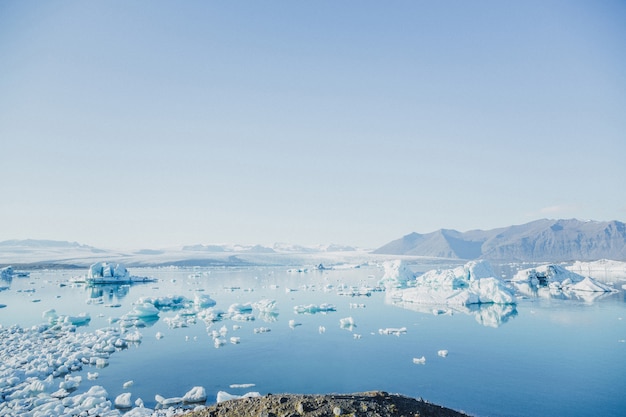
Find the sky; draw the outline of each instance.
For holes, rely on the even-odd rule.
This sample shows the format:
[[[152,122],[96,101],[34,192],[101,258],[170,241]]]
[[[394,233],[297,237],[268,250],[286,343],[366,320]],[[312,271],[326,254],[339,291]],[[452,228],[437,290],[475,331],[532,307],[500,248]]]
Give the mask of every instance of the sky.
[[[626,1],[609,1],[351,1],[32,1],[0,1],[0,239],[45,239],[74,241],[103,248],[159,248],[184,244],[215,243],[270,244],[281,242],[307,245],[333,243],[375,248],[411,232],[428,233],[441,228],[460,230],[491,229],[548,217],[626,221]]]

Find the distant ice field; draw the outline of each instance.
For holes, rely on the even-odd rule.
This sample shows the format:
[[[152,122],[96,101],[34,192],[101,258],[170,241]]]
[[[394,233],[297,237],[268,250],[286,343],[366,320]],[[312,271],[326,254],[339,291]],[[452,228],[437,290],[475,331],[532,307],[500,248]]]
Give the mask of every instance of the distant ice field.
[[[121,338],[129,335],[124,347],[111,353],[104,368],[89,364],[67,375],[83,377],[73,395],[87,392],[94,384],[104,387],[111,402],[123,393],[130,393],[133,405],[140,398],[147,408],[160,408],[156,397],[168,399],[181,397],[195,387],[204,387],[209,403],[215,402],[219,391],[240,395],[253,391],[264,393],[320,393],[382,390],[417,397],[478,416],[621,416],[626,405],[626,304],[622,278],[614,279],[615,292],[573,297],[553,297],[540,293],[518,293],[515,305],[417,305],[394,301],[379,285],[385,272],[379,264],[364,264],[357,268],[300,271],[286,267],[130,268],[133,274],[158,279],[147,284],[89,286],[70,281],[82,271],[68,270],[31,271],[31,276],[0,280],[0,324],[4,330],[15,324],[25,329],[45,323],[43,312],[74,318],[89,316],[87,324],[76,326],[76,333],[92,334],[101,329],[117,329]],[[136,327],[128,323],[147,299],[154,303],[178,300],[215,300],[215,306],[201,307],[190,303],[180,308],[159,307],[158,317],[140,317]],[[431,266],[412,264],[412,271],[426,272]],[[56,390],[64,375],[54,379],[51,390]]]

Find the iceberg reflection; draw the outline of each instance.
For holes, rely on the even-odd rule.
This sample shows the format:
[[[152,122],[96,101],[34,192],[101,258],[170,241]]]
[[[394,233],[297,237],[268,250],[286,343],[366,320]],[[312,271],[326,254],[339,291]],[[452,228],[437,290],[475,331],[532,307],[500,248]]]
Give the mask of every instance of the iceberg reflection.
[[[424,304],[407,301],[396,298],[388,292],[385,297],[385,303],[391,305],[425,314],[446,315],[460,314],[473,315],[478,323],[484,326],[496,328],[507,322],[518,314],[515,304],[481,304],[459,305],[440,305]]]

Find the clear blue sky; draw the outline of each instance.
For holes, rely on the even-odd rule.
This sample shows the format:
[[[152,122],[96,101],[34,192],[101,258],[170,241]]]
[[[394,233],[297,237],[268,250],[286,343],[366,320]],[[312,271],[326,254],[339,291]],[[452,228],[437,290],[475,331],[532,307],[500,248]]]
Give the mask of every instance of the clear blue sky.
[[[236,1],[4,1],[0,3],[0,240],[28,238],[70,240],[101,247],[149,247],[201,243],[342,243],[374,248],[410,232],[428,233],[440,228],[489,229],[547,217],[626,221],[626,2],[622,1]]]

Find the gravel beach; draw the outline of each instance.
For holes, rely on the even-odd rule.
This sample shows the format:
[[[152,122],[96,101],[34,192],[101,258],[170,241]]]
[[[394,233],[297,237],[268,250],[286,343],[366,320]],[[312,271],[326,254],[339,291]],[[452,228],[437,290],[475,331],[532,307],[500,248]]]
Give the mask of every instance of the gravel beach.
[[[464,413],[456,411],[421,400],[379,391],[347,394],[313,395],[285,394],[270,394],[260,397],[246,398],[227,401],[213,405],[202,410],[189,413],[184,417],[252,416],[257,417],[292,417],[305,416],[309,417],[336,416],[371,417],[468,417]]]

